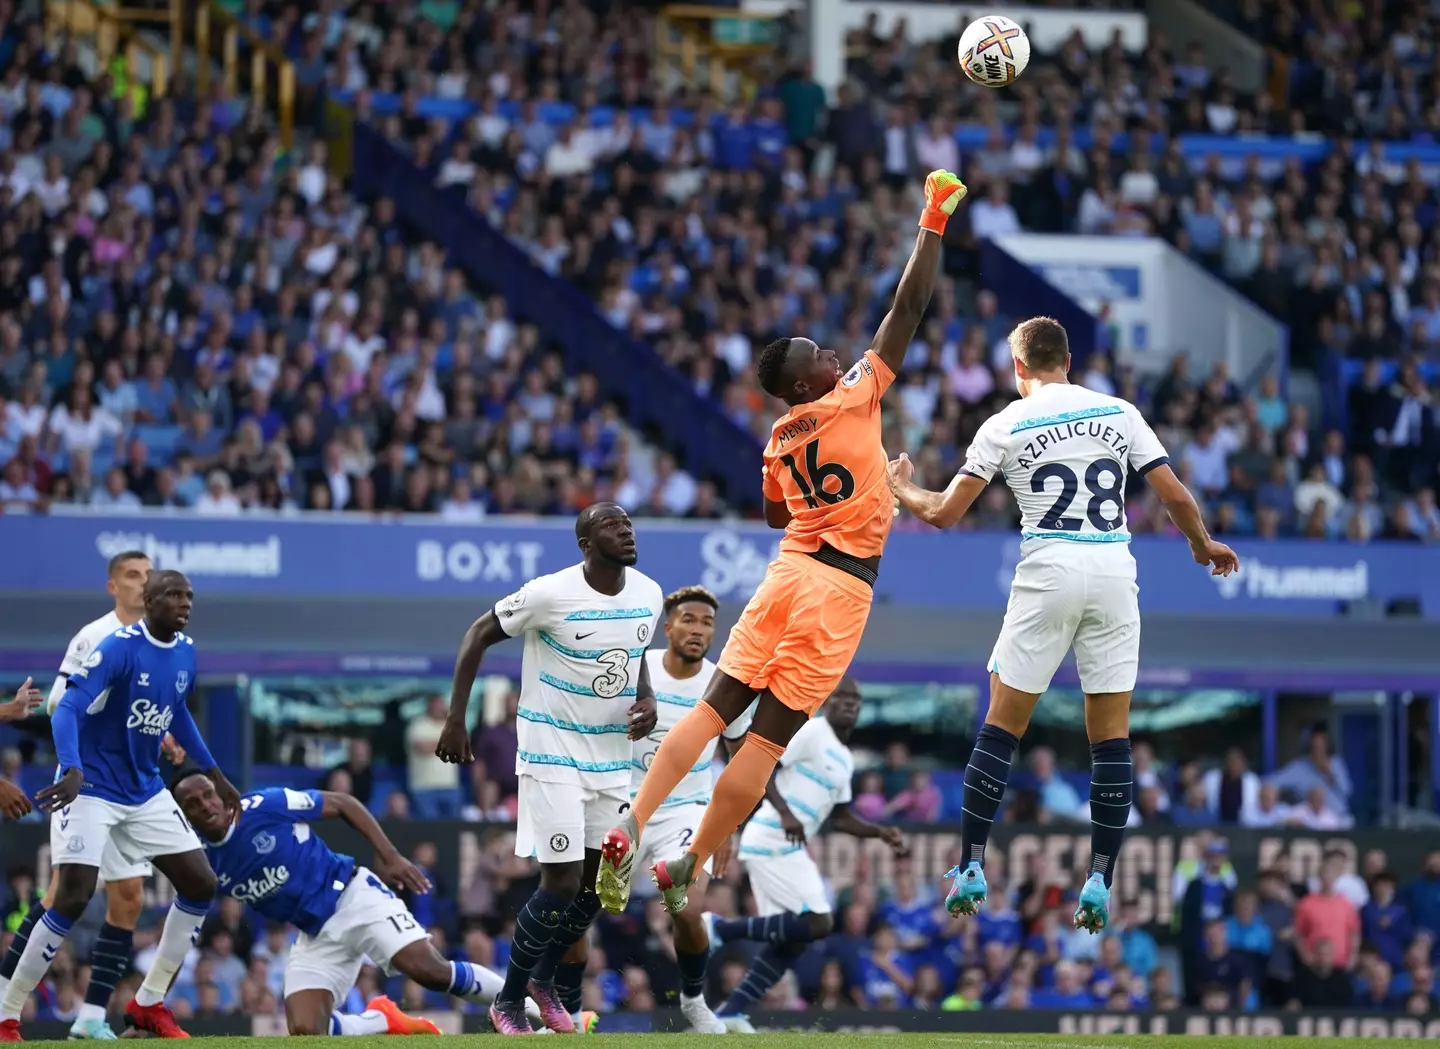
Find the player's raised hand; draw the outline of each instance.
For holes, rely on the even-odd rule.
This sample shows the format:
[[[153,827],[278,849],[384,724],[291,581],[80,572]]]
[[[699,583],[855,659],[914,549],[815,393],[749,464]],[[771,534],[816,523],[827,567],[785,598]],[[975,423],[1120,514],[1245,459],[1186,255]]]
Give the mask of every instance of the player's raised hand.
[[[41,810],[48,813],[52,813],[64,808],[73,802],[78,795],[84,780],[82,770],[73,767],[66,770],[62,776],[51,785],[37,792],[36,800]]]
[[[628,739],[632,741],[643,739],[655,728],[658,717],[656,702],[653,694],[639,699],[629,709],[628,714],[629,720]]]
[[[17,721],[29,716],[45,702],[45,695],[37,688],[33,687],[33,678],[28,677],[12,699],[0,704],[0,722]]]
[[[32,804],[21,788],[0,777],[0,814],[11,820],[19,820],[32,811]]]
[[[887,483],[893,492],[897,486],[908,483],[914,476],[914,464],[909,458],[907,453],[901,453],[899,457],[887,463]]]
[[[885,826],[880,829],[879,837],[892,851],[897,858],[903,858],[909,855],[910,849],[899,828],[894,826]]]
[[[435,752],[436,756],[446,763],[461,764],[469,763],[474,760],[468,733],[463,721],[447,716]]]
[[[1192,554],[1196,563],[1210,566],[1212,576],[1228,576],[1239,569],[1239,557],[1230,547],[1211,538],[1201,547],[1192,547]]]
[[[927,176],[924,187],[925,205],[919,224],[921,228],[939,235],[943,234],[946,224],[968,192],[966,185],[954,173],[944,170],[934,170]]]
[[[376,875],[388,885],[395,889],[422,895],[427,894],[433,886],[417,866],[396,851],[383,854],[377,853],[374,866]]]

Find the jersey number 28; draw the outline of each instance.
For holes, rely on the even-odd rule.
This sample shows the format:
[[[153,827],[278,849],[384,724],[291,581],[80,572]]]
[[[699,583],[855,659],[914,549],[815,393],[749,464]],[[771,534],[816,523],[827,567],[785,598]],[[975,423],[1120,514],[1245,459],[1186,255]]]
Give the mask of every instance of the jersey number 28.
[[[1100,532],[1109,532],[1118,528],[1123,518],[1123,466],[1113,459],[1103,458],[1092,461],[1085,473],[1084,482],[1090,496],[1086,510],[1088,521]],[[1064,517],[1078,491],[1077,475],[1066,464],[1049,463],[1036,470],[1031,479],[1031,490],[1037,494],[1045,493],[1048,480],[1057,479],[1061,482],[1061,490],[1055,502],[1038,523],[1038,528],[1050,530],[1078,531],[1084,526],[1080,517]],[[1117,511],[1113,518],[1104,516],[1102,511],[1106,503],[1114,503]]]
[[[832,505],[853,496],[855,489],[854,476],[846,467],[838,463],[820,463],[819,458],[818,438],[807,444],[804,451],[805,468],[802,472],[794,456],[788,453],[779,457],[787,467],[807,506],[812,509],[818,508],[822,502]],[[831,492],[826,490],[825,485],[829,478],[834,478],[837,483],[837,491]]]

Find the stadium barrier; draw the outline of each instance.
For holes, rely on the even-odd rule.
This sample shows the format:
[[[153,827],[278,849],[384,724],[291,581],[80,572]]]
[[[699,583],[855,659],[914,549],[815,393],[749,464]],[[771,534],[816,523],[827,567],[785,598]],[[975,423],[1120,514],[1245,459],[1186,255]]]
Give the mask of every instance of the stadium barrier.
[[[911,1033],[1109,1035],[1168,1035],[1369,1039],[1376,1038],[1440,1038],[1440,1019],[1359,1012],[1152,1012],[1118,1013],[1031,1009],[1021,1010],[984,1009],[976,1011],[872,1010],[850,1009],[751,1013],[751,1022],[764,1033],[808,1031],[843,1034],[880,1034]],[[194,1036],[283,1036],[283,1017],[234,1016],[184,1020],[184,1026]],[[677,1010],[661,1009],[651,1013],[606,1013],[601,1020],[601,1033],[618,1034],[660,1033],[685,1030],[686,1025]],[[425,1012],[447,1034],[483,1034],[492,1029],[482,1012]],[[26,1040],[65,1041],[70,1024],[51,1021],[25,1024]]]
[[[1317,876],[1324,851],[1339,847],[1355,861],[1374,848],[1387,853],[1389,869],[1404,882],[1420,873],[1426,853],[1437,846],[1431,836],[1397,831],[1367,830],[1340,833],[1274,832],[1228,828],[1223,831],[1230,845],[1230,860],[1241,885],[1253,884],[1258,871],[1272,865],[1282,854],[1289,857],[1291,878],[1300,882]],[[1140,829],[1129,832],[1117,870],[1118,897],[1136,903],[1136,917],[1161,938],[1168,936],[1175,908],[1174,889],[1176,868],[1196,862],[1204,840],[1194,829]],[[455,896],[479,874],[485,852],[510,853],[514,838],[511,826],[452,821],[385,821],[384,830],[407,856],[421,843],[433,843],[438,857],[431,878]],[[1085,825],[1014,826],[1001,824],[990,841],[991,864],[1001,858],[1013,884],[1027,876],[1033,856],[1042,855],[1059,883],[1072,886],[1089,866],[1089,828]],[[812,839],[811,851],[837,895],[851,887],[862,871],[874,885],[893,884],[896,861],[882,842],[826,832]],[[959,825],[919,825],[905,828],[913,869],[936,879],[952,864],[960,846]],[[32,864],[44,885],[49,873],[49,830],[44,823],[0,824],[0,851],[7,867]],[[367,862],[371,853],[358,832],[339,822],[326,826],[325,837],[332,846]],[[154,903],[168,903],[172,893],[163,880],[148,887]]]

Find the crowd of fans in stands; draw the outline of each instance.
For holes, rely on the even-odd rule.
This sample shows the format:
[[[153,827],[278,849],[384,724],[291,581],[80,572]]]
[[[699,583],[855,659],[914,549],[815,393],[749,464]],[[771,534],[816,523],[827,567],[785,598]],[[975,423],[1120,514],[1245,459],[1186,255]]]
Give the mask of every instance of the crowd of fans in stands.
[[[1164,235],[1292,323],[1294,361],[1334,373],[1342,357],[1374,362],[1319,418],[1285,399],[1275,376],[1246,391],[1224,372],[1191,376],[1182,355],[1164,378],[1143,382],[1103,353],[1086,362],[1078,380],[1144,404],[1222,535],[1440,539],[1434,488],[1440,445],[1428,369],[1402,357],[1440,341],[1440,273],[1433,259],[1434,190],[1416,162],[1396,169],[1374,151],[1337,149],[1316,168],[1190,167],[1175,133],[1320,130],[1388,134],[1429,125],[1433,86],[1409,20],[1376,39],[1349,38],[1297,65],[1294,107],[1245,96],[1188,50],[1177,55],[1157,31],[1142,56],[1087,51],[1078,35],[1002,94],[965,83],[946,44],[855,34],[848,85],[829,100],[786,46],[754,67],[762,88],[754,105],[730,107],[654,87],[643,14],[615,4],[603,16],[572,0],[561,4],[473,6],[411,19],[400,4],[297,20],[292,9],[252,3],[245,17],[296,56],[303,90],[352,90],[360,114],[379,113],[384,92],[402,92],[400,111],[376,118],[416,158],[529,251],[538,266],[589,291],[609,322],[648,342],[736,421],[763,434],[776,410],[754,383],[752,349],[779,332],[805,332],[853,357],[864,348],[891,295],[913,231],[913,187],[930,166],[962,169],[973,194],[948,244],[946,273],[889,407],[887,445],[911,449],[925,483],[943,487],[979,422],[1012,395],[1004,336],[1012,321],[974,280],[977,239],[1021,229]],[[35,26],[9,26],[0,156],[7,234],[0,246],[0,506],[12,511],[75,501],[105,510],[182,506],[213,514],[292,509],[435,512],[460,520],[516,510],[564,513],[607,496],[649,515],[715,517],[724,509],[713,487],[633,436],[587,375],[575,375],[504,302],[471,288],[435,245],[410,243],[390,201],[357,202],[329,171],[325,145],[283,158],[263,116],[223,96],[197,102],[184,84],[138,111],[135,96],[80,76],[72,47],[51,54]],[[1016,516],[1009,493],[994,485],[965,526],[1006,528]],[[1309,54],[1334,26],[1274,16],[1268,27]],[[1333,63],[1355,57],[1350,122],[1335,126]],[[421,96],[474,101],[474,117],[447,123],[419,115]],[[962,156],[953,137],[961,116],[994,128],[987,146]],[[1133,531],[1166,528],[1161,509],[1141,493],[1130,504]],[[627,108],[612,124],[590,120],[606,104]]]

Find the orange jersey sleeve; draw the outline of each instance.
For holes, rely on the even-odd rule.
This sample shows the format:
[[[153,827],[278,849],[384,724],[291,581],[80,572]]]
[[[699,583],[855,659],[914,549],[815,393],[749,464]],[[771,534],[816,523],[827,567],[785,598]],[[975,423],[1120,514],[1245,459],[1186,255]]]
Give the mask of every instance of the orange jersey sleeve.
[[[774,424],[764,455],[766,497],[778,502],[783,497],[791,515],[780,549],[810,553],[825,543],[845,553],[863,558],[881,554],[893,519],[893,500],[886,482],[886,458],[881,442],[881,399],[895,375],[872,349],[848,371],[828,394],[810,403],[795,406]]]

